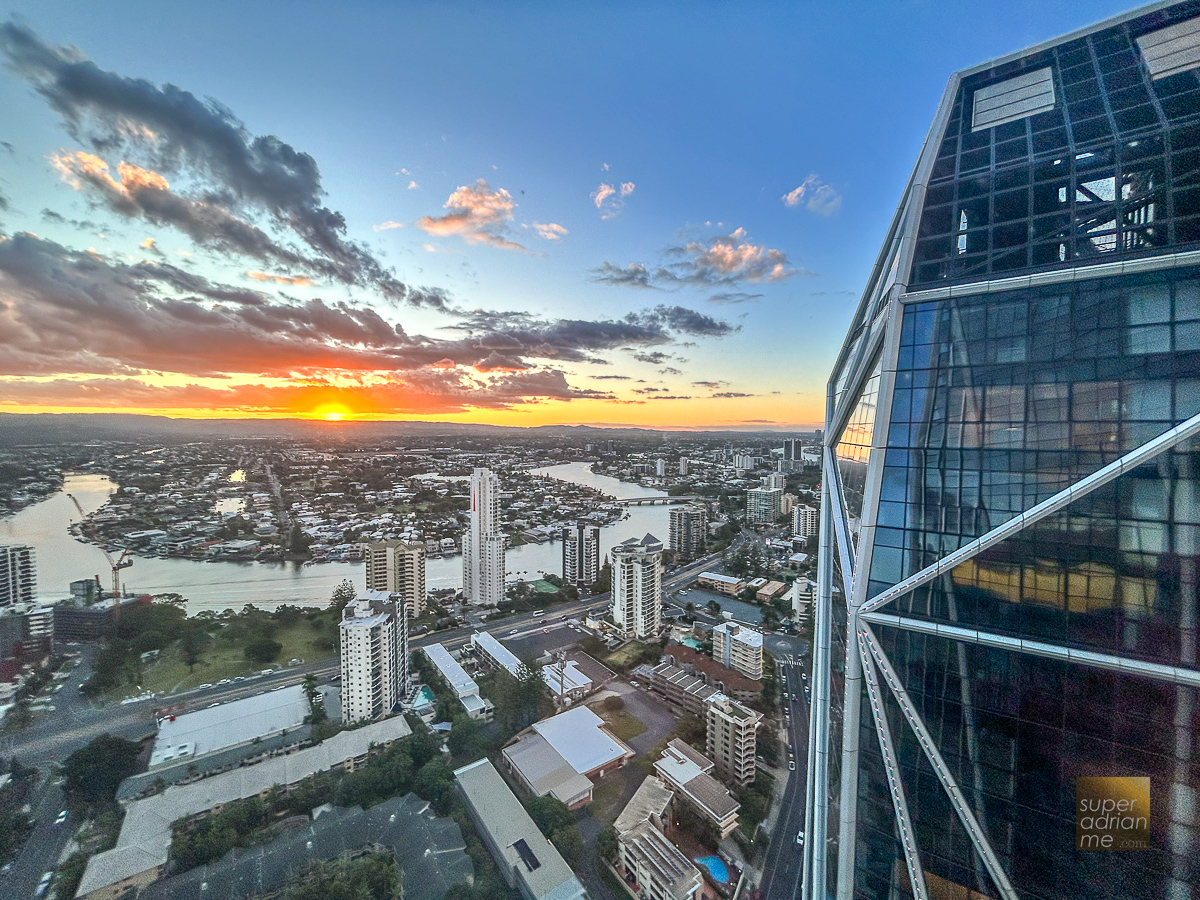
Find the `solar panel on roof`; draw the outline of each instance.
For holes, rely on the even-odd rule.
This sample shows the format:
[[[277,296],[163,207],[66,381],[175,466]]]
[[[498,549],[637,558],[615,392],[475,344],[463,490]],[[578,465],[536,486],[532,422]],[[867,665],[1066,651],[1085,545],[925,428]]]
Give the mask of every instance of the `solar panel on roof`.
[[[533,871],[539,868],[541,864],[537,857],[529,846],[524,838],[519,838],[513,845],[521,859],[526,865],[529,871]]]

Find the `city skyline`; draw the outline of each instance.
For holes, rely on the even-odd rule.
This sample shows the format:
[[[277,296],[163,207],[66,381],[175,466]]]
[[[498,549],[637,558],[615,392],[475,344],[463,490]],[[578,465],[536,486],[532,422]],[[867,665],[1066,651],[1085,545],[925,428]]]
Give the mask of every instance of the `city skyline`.
[[[822,7],[706,7],[686,20],[671,3],[618,12],[595,6],[564,11],[537,4],[457,12],[427,5],[306,11],[281,22],[268,7],[215,6],[202,19],[171,11],[126,18],[119,29],[86,5],[11,4],[0,28],[0,103],[13,112],[0,146],[0,294],[8,303],[0,411],[121,411],[183,416],[420,419],[514,425],[566,424],[782,430],[818,427],[823,418],[823,383],[922,134],[912,126],[934,108],[947,72],[1081,26],[1128,4],[1069,5],[1020,16],[1010,7],[960,21],[936,5],[858,13]],[[923,29],[940,38],[917,49],[891,39]],[[868,87],[887,93],[867,111],[860,100]]]

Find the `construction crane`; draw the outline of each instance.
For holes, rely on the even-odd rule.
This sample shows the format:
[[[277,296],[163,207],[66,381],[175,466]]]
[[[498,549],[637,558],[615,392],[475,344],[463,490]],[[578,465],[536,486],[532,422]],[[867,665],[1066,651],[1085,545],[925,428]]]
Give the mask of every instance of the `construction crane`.
[[[129,567],[133,565],[133,560],[129,558],[130,550],[126,549],[122,552],[119,558],[115,561],[107,549],[100,547],[101,551],[110,565],[112,574],[112,593],[115,598],[121,598],[120,575],[120,570]]]

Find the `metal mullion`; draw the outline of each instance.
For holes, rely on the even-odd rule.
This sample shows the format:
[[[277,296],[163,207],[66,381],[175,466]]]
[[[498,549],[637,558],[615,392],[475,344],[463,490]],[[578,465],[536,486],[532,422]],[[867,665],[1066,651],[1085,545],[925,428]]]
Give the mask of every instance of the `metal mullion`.
[[[1200,670],[1133,659],[1113,654],[1068,647],[1056,644],[994,633],[986,629],[970,628],[879,612],[860,613],[860,619],[866,622],[1012,652],[1052,659],[1081,666],[1100,669],[1200,688]]]
[[[937,777],[948,796],[972,844],[982,859],[995,886],[1005,900],[1019,900],[988,839],[971,810],[968,801],[954,778],[917,710],[869,625],[863,621],[861,632],[873,660],[878,667]]]
[[[879,744],[903,846],[912,889],[917,900],[926,900],[928,893],[923,870],[903,787],[899,774],[898,761],[873,663],[863,632],[859,631],[856,636],[864,679],[867,689]]]

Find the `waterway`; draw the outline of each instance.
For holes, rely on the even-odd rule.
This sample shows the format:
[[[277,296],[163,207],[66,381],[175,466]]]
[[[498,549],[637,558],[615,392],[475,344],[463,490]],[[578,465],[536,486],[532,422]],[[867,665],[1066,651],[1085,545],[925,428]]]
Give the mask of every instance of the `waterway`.
[[[362,563],[332,563],[306,566],[296,562],[206,562],[182,559],[135,556],[133,565],[121,572],[126,589],[141,593],[178,593],[187,598],[190,614],[203,610],[240,609],[248,603],[269,610],[281,604],[325,604],[339,581],[348,578],[360,588],[364,585]],[[54,600],[67,596],[70,581],[98,576],[107,589],[111,571],[100,548],[74,539],[67,529],[81,518],[72,496],[87,515],[103,507],[117,487],[107,476],[92,474],[65,474],[63,491],[0,521],[0,543],[22,543],[35,547],[39,599]],[[601,549],[604,554],[616,543],[650,533],[666,541],[669,506],[631,507],[627,518],[601,529]],[[507,551],[508,578],[536,578],[542,573],[561,574],[561,544],[553,543],[522,545]],[[587,463],[574,463],[535,470],[539,474],[596,488],[616,498],[659,495],[663,493],[592,473]],[[460,555],[427,560],[427,586],[431,588],[462,587],[462,564]]]

